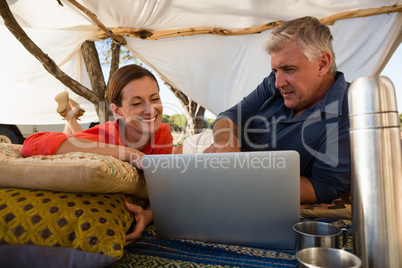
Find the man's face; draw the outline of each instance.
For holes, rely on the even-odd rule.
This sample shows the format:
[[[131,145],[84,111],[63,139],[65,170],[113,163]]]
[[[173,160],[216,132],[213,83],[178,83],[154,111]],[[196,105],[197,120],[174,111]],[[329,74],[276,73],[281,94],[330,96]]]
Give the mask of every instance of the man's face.
[[[284,99],[285,106],[295,110],[295,115],[299,114],[305,110],[317,104],[324,96],[328,89],[323,84],[323,77],[326,73],[324,73],[322,66],[324,64],[321,57],[310,62],[295,42],[292,42],[279,52],[271,54],[271,67],[276,76],[276,82],[275,86],[279,89]]]

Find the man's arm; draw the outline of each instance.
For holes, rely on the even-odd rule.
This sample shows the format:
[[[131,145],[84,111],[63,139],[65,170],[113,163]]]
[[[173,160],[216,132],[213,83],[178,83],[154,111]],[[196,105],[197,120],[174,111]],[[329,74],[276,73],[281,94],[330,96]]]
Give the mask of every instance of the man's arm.
[[[231,152],[240,152],[239,143],[238,139],[237,134],[238,129],[236,124],[232,121],[226,118],[222,118],[217,121],[214,125],[213,132],[214,130],[214,139],[215,143],[211,146],[204,150],[204,153]],[[300,179],[300,204],[313,204],[317,202],[315,191],[311,182],[305,177],[301,176]]]
[[[227,118],[222,118],[214,123],[213,131],[214,139],[214,144],[204,150],[204,153],[232,152],[240,152],[240,147],[237,134],[238,132],[238,128],[236,124],[231,120]]]
[[[315,191],[311,182],[305,177],[301,176],[300,179],[300,203],[303,204],[312,204],[317,203],[317,201]]]
[[[245,97],[238,103],[227,110],[219,114],[214,124],[214,140],[215,144],[205,150],[204,153],[225,152],[240,152],[240,146],[238,134],[238,127],[242,128],[245,123],[251,118],[257,114],[259,109],[264,105],[268,99],[275,96],[275,94],[280,94],[275,88],[275,73],[271,71],[271,74],[263,80],[261,84],[259,84],[255,90]]]
[[[351,177],[351,169],[349,131],[349,121],[347,117],[345,117],[337,124],[332,121],[327,123],[327,134],[324,145],[325,145],[324,149],[321,148],[315,149],[319,152],[325,152],[324,156],[319,159],[317,158],[313,163],[311,171],[311,175],[308,176],[309,182],[313,185],[316,195],[317,203],[330,203],[344,193],[350,191]]]

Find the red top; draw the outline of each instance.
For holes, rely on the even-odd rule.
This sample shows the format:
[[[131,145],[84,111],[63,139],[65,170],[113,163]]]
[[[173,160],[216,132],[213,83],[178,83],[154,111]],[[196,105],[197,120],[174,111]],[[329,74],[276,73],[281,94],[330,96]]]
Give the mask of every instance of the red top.
[[[21,156],[26,157],[37,155],[54,155],[62,143],[69,137],[75,137],[102,143],[118,145],[127,147],[118,125],[118,120],[112,122],[108,122],[71,135],[69,135],[59,132],[41,132],[32,135],[26,139],[21,150]],[[173,147],[173,138],[168,124],[161,123],[159,128],[152,136],[150,141],[144,151],[145,154],[170,154]]]

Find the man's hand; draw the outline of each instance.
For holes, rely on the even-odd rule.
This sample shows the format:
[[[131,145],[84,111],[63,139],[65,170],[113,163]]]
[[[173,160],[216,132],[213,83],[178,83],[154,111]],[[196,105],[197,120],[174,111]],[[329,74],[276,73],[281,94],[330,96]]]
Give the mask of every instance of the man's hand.
[[[216,144],[212,144],[212,145],[204,150],[203,153],[216,153],[233,152],[240,152],[240,148],[238,147],[232,146],[228,146]]]
[[[127,210],[128,210],[134,214],[134,218],[136,222],[132,233],[126,235],[126,241],[125,246],[126,246],[134,242],[141,237],[142,233],[144,230],[153,220],[152,212],[150,206],[149,206],[145,209],[139,206],[129,203],[125,200],[124,204]]]
[[[214,136],[214,144],[204,150],[203,153],[213,153],[234,152],[240,152],[239,143],[237,135],[238,129],[236,124],[231,120],[226,118],[222,118],[215,122],[213,130]]]

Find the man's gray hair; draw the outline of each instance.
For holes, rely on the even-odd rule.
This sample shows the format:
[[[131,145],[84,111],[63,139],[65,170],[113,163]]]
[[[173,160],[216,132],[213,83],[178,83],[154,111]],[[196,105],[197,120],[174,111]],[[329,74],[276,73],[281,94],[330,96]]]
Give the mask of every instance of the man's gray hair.
[[[280,51],[288,44],[295,41],[302,50],[304,55],[311,61],[318,59],[325,51],[331,54],[331,65],[329,71],[330,74],[335,74],[337,70],[335,59],[335,55],[332,44],[333,37],[328,26],[327,26],[314,17],[307,16],[289,21],[284,22],[272,32],[265,46],[266,51],[271,55],[271,53],[276,53]]]

